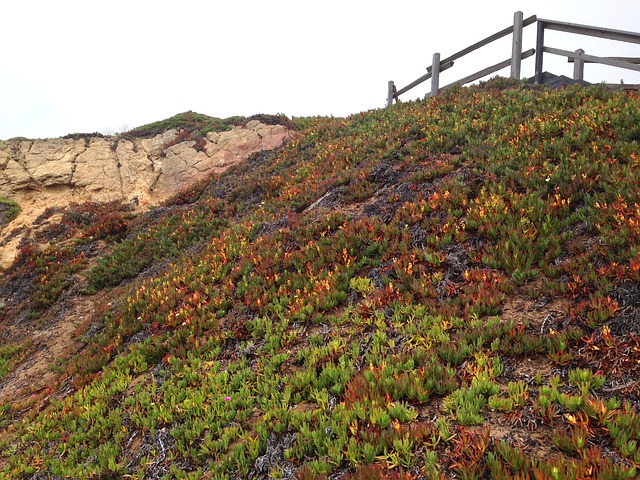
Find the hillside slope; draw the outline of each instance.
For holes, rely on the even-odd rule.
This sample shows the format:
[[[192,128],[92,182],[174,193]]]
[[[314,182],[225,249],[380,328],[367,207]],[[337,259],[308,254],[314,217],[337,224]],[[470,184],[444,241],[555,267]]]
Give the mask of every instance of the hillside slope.
[[[305,479],[446,478],[633,479],[640,464],[640,168],[640,96],[636,93],[612,93],[601,87],[575,87],[554,91],[497,78],[480,86],[452,90],[438,97],[341,118],[297,119],[299,133],[276,153],[262,153],[179,194],[154,211],[134,217],[116,204],[75,206],[37,233],[50,242],[45,250],[27,242],[0,282],[1,312],[0,378],[8,385],[18,369],[38,354],[31,332],[72,335],[73,340],[45,369],[48,381],[5,394],[0,412],[0,471],[7,478],[294,478]],[[75,316],[74,332],[63,328]]]

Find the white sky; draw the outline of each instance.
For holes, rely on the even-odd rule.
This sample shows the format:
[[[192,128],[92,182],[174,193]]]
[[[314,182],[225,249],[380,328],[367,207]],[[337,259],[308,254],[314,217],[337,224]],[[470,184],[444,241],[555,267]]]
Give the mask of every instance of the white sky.
[[[113,132],[159,120],[189,110],[217,117],[263,113],[283,113],[290,116],[332,115],[343,116],[386,105],[387,81],[394,80],[399,89],[425,73],[435,51],[444,58],[512,24],[514,11],[521,10],[526,18],[535,14],[540,18],[640,32],[640,1],[636,0],[502,0],[498,1],[456,0],[441,2],[402,0],[315,0],[202,0],[156,1],[138,0],[3,0],[0,6],[0,140],[20,136],[35,138],[54,137],[76,132]],[[640,57],[640,46],[547,31],[544,45],[570,50],[584,48],[587,54]],[[506,37],[459,60],[453,68],[441,73],[441,86],[510,57],[511,37]],[[593,82],[640,83],[640,72],[586,64],[585,79]],[[544,70],[571,76],[574,66],[561,57],[545,55]],[[535,24],[524,30],[523,50],[535,47]],[[401,98],[406,100],[422,97],[431,87],[427,81]],[[533,56],[522,63],[522,77],[534,76]],[[508,67],[499,74],[509,75]]]

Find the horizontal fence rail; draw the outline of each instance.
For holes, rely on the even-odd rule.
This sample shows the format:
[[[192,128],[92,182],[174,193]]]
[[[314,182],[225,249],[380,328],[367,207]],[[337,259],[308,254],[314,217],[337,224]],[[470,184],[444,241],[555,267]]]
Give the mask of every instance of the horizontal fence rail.
[[[584,63],[597,63],[640,72],[640,59],[628,57],[604,57],[586,54],[581,48],[573,52],[544,45],[544,30],[553,30],[631,43],[640,44],[640,33],[540,19],[535,15],[524,19],[522,12],[514,12],[514,24],[441,60],[439,52],[434,54],[432,64],[427,69],[427,73],[398,90],[393,81],[388,81],[387,102],[388,107],[399,100],[399,96],[431,78],[431,95],[437,95],[439,91],[472,82],[510,66],[510,78],[520,78],[521,61],[535,55],[535,83],[542,83],[542,69],[544,53],[567,57],[569,62],[574,62],[574,80],[583,80]],[[512,35],[512,53],[510,58],[458,80],[443,87],[439,87],[439,73],[453,67],[454,61],[478,49],[510,34]],[[537,22],[536,48],[522,51],[522,32],[523,28]]]
[[[515,26],[510,26],[454,54],[443,60],[443,62],[456,60],[484,46],[489,44],[514,32],[514,27]],[[523,12],[516,12],[514,15],[514,25],[520,24],[520,39],[521,37],[521,29],[536,22],[537,18],[535,15],[529,17],[525,20],[522,20]]]
[[[481,70],[475,73],[454,82],[450,84],[440,88],[439,90],[445,90],[453,87],[458,84],[463,85],[474,81],[496,72],[512,64],[513,59],[511,58]],[[535,51],[534,49],[529,49],[521,54],[520,59],[525,59],[530,57],[534,55]]]
[[[538,19],[536,43],[535,76],[536,83],[541,83],[543,71],[543,54],[547,53],[564,56],[574,59],[574,80],[582,80],[582,69],[585,62],[598,63],[631,70],[640,71],[639,65],[624,58],[594,56],[585,54],[583,49],[579,49],[575,52],[544,46],[544,36],[545,30],[552,30],[630,43],[640,44],[640,33],[607,28],[575,24],[544,19]]]

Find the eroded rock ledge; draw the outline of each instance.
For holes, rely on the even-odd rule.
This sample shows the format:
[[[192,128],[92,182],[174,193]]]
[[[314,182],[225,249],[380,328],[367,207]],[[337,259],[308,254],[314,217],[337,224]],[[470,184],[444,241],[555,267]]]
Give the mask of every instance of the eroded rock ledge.
[[[180,142],[179,130],[173,129],[149,139],[128,140],[115,137],[91,137],[76,139],[53,139],[10,141],[0,146],[0,195],[17,201],[22,210],[21,214],[0,233],[0,266],[7,266],[15,257],[19,236],[6,241],[7,234],[18,227],[29,224],[48,207],[68,205],[72,202],[103,201],[121,200],[134,203],[138,209],[145,209],[164,200],[181,189],[213,173],[221,172],[256,152],[277,148],[292,135],[283,125],[267,125],[253,119],[242,127],[219,133],[210,132],[197,146],[194,140]]]

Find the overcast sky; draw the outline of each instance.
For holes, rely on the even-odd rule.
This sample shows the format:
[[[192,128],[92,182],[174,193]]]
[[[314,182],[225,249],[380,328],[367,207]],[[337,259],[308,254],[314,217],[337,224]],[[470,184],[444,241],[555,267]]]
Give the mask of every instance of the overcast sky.
[[[399,88],[422,76],[436,51],[444,58],[512,24],[515,10],[540,18],[640,32],[640,0],[575,0],[496,1],[456,0],[441,2],[398,0],[321,0],[210,0],[206,1],[88,0],[5,0],[0,6],[0,139],[22,136],[33,138],[57,137],[68,133],[115,132],[159,120],[189,110],[217,117],[263,113],[283,113],[290,116],[332,115],[341,116],[385,106],[388,80],[394,80]],[[640,46],[554,32],[546,32],[545,45],[570,50],[581,48],[594,55],[640,57]],[[453,68],[441,74],[441,86],[511,56],[511,41],[509,36],[456,62]],[[585,79],[593,82],[640,83],[640,72],[586,64]],[[571,76],[574,67],[563,58],[545,55],[544,70]],[[523,50],[535,47],[535,25],[525,28]],[[405,95],[406,100],[422,97],[431,88],[428,81]],[[534,75],[534,57],[522,62],[522,77]]]

